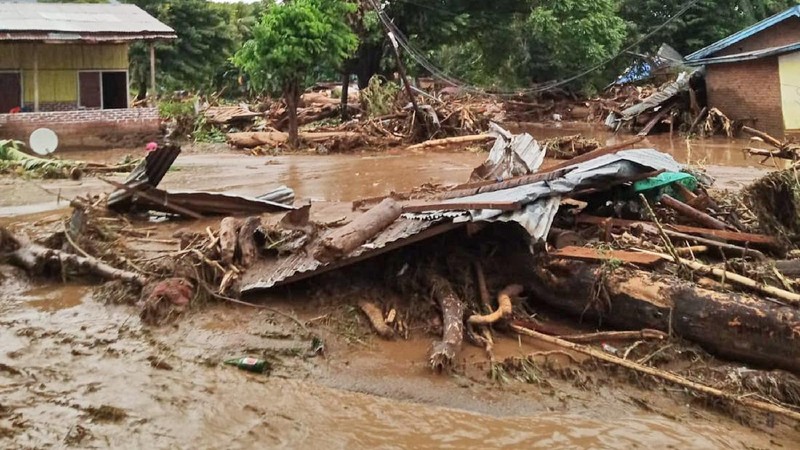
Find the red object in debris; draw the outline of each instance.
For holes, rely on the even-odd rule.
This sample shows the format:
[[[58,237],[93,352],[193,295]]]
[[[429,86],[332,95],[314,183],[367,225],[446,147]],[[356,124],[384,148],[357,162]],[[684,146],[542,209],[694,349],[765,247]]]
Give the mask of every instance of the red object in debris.
[[[15,114],[20,113],[22,112],[22,108],[18,106],[13,108],[8,112],[11,114]]]
[[[149,142],[146,146],[146,150],[147,152],[151,152],[157,150],[158,146],[157,143],[153,142]]]

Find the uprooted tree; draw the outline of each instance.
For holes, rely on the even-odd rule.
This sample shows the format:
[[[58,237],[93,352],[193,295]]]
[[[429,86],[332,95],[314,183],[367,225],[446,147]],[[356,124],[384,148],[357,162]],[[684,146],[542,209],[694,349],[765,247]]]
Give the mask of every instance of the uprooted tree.
[[[308,75],[318,68],[325,67],[338,68],[357,47],[357,39],[345,20],[346,15],[354,10],[354,4],[337,0],[296,0],[269,8],[253,31],[253,38],[245,43],[233,58],[234,63],[248,75],[252,87],[261,91],[280,91],[286,103],[289,120],[289,145],[296,148],[299,144],[297,109],[301,94]]]

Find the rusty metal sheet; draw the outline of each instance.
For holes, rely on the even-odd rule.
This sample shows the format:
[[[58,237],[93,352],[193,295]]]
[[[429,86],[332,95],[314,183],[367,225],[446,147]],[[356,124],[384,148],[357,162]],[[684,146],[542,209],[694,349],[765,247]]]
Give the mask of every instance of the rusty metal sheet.
[[[316,246],[325,236],[323,235],[303,251],[284,257],[272,259],[260,259],[242,275],[241,289],[242,293],[266,289],[294,282],[332,270],[336,269],[421,241],[457,228],[464,224],[440,223],[403,219],[399,219],[379,234],[371,241],[361,246],[347,257],[327,263],[317,261],[313,256]]]
[[[197,191],[165,191],[153,188],[147,191],[150,196],[159,199],[160,203],[139,197],[135,198],[134,202],[138,207],[165,212],[175,212],[165,205],[176,205],[202,215],[250,215],[274,212],[291,211],[295,208],[288,205],[246,196],[224,193]]]

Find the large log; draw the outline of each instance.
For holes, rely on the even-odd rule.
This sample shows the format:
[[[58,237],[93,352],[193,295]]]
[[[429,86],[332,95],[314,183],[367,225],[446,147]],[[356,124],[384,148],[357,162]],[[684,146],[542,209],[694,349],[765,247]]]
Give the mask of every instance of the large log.
[[[314,257],[320,261],[327,261],[347,255],[372,238],[399,218],[402,213],[402,207],[394,199],[388,198],[358,217],[348,224],[338,229],[324,238],[321,244],[314,253]]]
[[[247,132],[231,133],[227,135],[228,142],[234,147],[245,148],[252,148],[260,146],[280,146],[286,144],[289,138],[288,133],[276,131],[268,132]],[[339,141],[341,147],[349,148],[364,140],[362,134],[354,132],[302,132],[298,135],[302,141],[309,143],[323,143],[331,141]]]
[[[451,369],[462,346],[464,329],[463,323],[464,305],[455,292],[449,281],[438,275],[432,274],[427,277],[427,283],[434,297],[438,302],[442,311],[443,334],[441,341],[434,342],[431,349],[429,360],[431,368],[439,373]]]
[[[713,354],[726,358],[771,368],[778,368],[800,373],[800,347],[797,342],[800,328],[800,311],[796,308],[738,293],[722,293],[700,288],[673,277],[665,276],[656,277],[646,272],[620,269],[611,273],[603,272],[598,266],[580,262],[556,260],[537,267],[530,287],[538,301],[572,314],[586,318],[602,319],[602,324],[621,329],[653,329],[669,332],[671,326],[673,333],[697,343]]]

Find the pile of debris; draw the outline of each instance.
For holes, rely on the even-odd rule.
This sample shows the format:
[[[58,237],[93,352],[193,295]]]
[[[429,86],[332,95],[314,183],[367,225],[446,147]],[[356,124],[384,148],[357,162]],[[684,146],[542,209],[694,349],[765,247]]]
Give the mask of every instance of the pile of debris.
[[[341,94],[336,90],[310,91],[303,94],[298,110],[298,123],[301,128],[300,139],[308,146],[334,152],[344,152],[364,148],[382,148],[404,144],[409,145],[455,137],[475,136],[487,131],[490,122],[503,120],[505,116],[504,105],[496,99],[466,95],[455,96],[445,93],[438,97],[417,90],[414,103],[410,103],[404,92],[391,83],[374,81],[367,90],[348,94],[347,116],[354,119],[343,122],[334,119],[342,116]],[[288,116],[285,104],[280,100],[269,103],[264,113],[254,112],[257,108],[242,104],[234,106],[208,106],[202,113],[204,125],[216,127],[225,133],[229,144],[236,148],[268,150],[285,147],[287,140]]]
[[[156,188],[179,151],[174,148],[159,149],[110,197],[76,202],[76,213],[60,233],[65,239],[37,243],[3,229],[0,235],[0,255],[30,271],[63,274],[90,274],[123,283],[137,294],[143,319],[156,324],[172,320],[199,296],[244,304],[241,296],[314,278],[332,283],[369,286],[370,299],[352,298],[380,336],[390,339],[405,335],[417,324],[438,334],[429,352],[429,366],[438,371],[457,370],[464,341],[483,347],[492,365],[509,363],[495,361],[493,343],[497,333],[517,334],[548,343],[569,355],[577,353],[720,400],[792,418],[800,419],[800,398],[780,395],[781,388],[800,385],[794,375],[800,373],[800,351],[795,341],[800,324],[800,264],[787,249],[798,242],[759,232],[759,223],[743,226],[741,205],[711,196],[707,178],[684,168],[669,155],[653,149],[630,148],[630,143],[595,149],[542,170],[546,150],[529,134],[514,135],[496,126],[496,139],[486,162],[474,171],[468,183],[448,188],[427,186],[415,191],[359,201],[351,205],[327,204],[312,217],[312,205],[290,206],[285,188],[273,193],[272,201],[206,193],[183,197]],[[90,223],[102,216],[122,217],[102,208],[104,204],[121,213],[159,211],[199,220],[171,236],[173,246],[152,249],[137,257],[121,252],[94,254],[80,242]],[[692,366],[677,372],[657,355],[690,342],[721,358],[785,372],[752,371],[781,385],[772,390],[757,388],[742,379],[732,389],[724,364],[716,362],[700,375]],[[600,332],[575,335],[561,332],[539,314],[545,309],[594,324]],[[230,215],[217,222],[203,219],[211,215]],[[129,267],[119,270],[120,255]],[[792,193],[800,192],[795,178]]]

